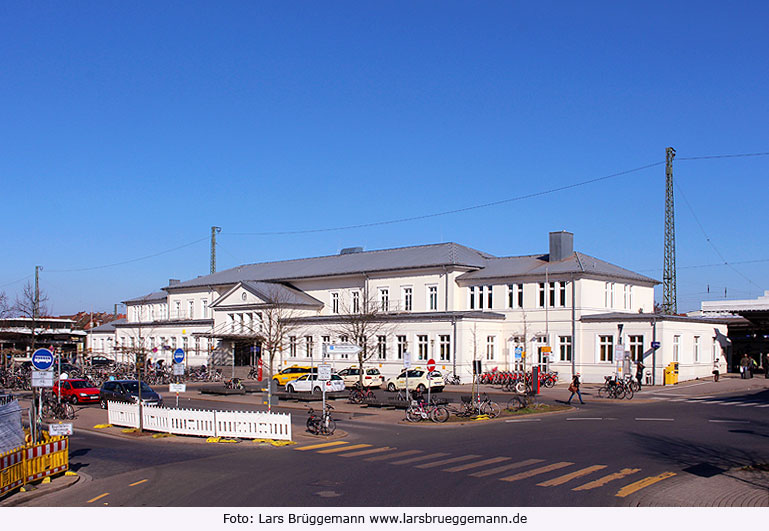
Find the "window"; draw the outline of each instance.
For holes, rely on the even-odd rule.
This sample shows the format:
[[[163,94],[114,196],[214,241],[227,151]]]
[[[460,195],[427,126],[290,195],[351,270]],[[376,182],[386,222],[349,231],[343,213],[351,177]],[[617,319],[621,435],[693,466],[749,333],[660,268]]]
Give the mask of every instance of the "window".
[[[378,359],[383,360],[387,359],[387,341],[385,335],[378,335],[377,338],[377,349]]]
[[[486,349],[486,360],[494,360],[494,352],[495,340],[495,336],[487,336]]]
[[[233,333],[236,331],[235,316],[234,314],[228,314],[228,319],[230,322],[230,328]]]
[[[327,348],[331,341],[330,340],[330,336],[323,336],[321,337],[322,345],[322,354],[323,358],[328,357]]]
[[[380,307],[381,311],[385,312],[389,312],[389,288],[379,288],[380,302]]]
[[[694,361],[695,363],[699,362],[700,358],[700,337],[695,335],[694,340],[693,347]]]
[[[353,291],[352,294],[352,313],[359,313],[360,311],[360,292],[358,291]]]
[[[397,358],[402,360],[407,349],[407,336],[403,335],[397,335]]]
[[[174,351],[176,350],[177,346],[177,339],[175,336],[170,338],[171,350]]]
[[[631,357],[631,361],[632,360],[636,362],[642,360],[643,356],[643,341],[644,337],[641,335],[631,335],[628,339],[628,345]]]
[[[175,310],[176,314],[175,318],[178,319],[182,318],[181,317],[181,302],[179,301],[175,301]]]
[[[560,361],[565,362],[571,361],[572,357],[572,336],[559,336],[559,345]]]
[[[508,287],[508,308],[523,308],[523,284],[509,284]]]
[[[201,300],[202,316],[203,320],[208,318],[208,299],[203,299]]]
[[[289,339],[289,356],[292,357],[296,357],[297,355],[297,337],[295,336],[290,336]]]
[[[538,307],[541,308],[545,308],[546,296],[545,284],[543,283],[539,283],[538,288]]]
[[[348,341],[348,336],[346,335],[341,335],[340,338],[339,337],[341,343],[347,343]],[[341,358],[345,359],[349,357],[348,354],[341,354],[340,357]]]
[[[450,335],[440,335],[439,337],[440,341],[439,346],[440,351],[439,355],[440,357],[440,361],[451,361],[450,342]]]
[[[337,293],[331,293],[331,301],[332,313],[338,314],[339,312],[339,294]]]
[[[196,353],[201,351],[200,350],[201,339],[200,337],[196,337],[195,340],[195,347],[194,349]]]
[[[403,307],[404,311],[412,311],[413,303],[413,289],[410,287],[403,287]]]
[[[155,319],[155,307],[154,305],[150,305],[149,310],[149,319],[150,321],[154,321]]]
[[[189,319],[193,319],[194,317],[194,300],[188,300],[188,314],[187,318]]]
[[[566,287],[567,283],[565,282],[560,282],[559,285],[559,306],[561,307],[565,307],[566,305]]]
[[[469,287],[469,309],[471,310],[475,309],[475,288],[476,287],[473,286]]]
[[[306,357],[312,357],[313,353],[313,337],[311,336],[305,336],[305,353]]]
[[[428,296],[429,310],[438,310],[438,295],[437,286],[428,286]]]
[[[605,282],[605,307],[609,308],[613,308],[615,303],[615,283],[611,282]]]
[[[548,286],[548,296],[549,304],[551,308],[556,306],[556,284],[558,284],[554,282],[550,282]]]
[[[428,360],[428,335],[417,335],[418,345],[418,360]]]
[[[182,347],[185,352],[187,352],[189,349],[189,339],[187,336],[183,336],[182,339]]]
[[[679,361],[680,347],[680,342],[681,336],[676,334],[673,338],[673,361]]]
[[[628,285],[623,285],[623,305],[624,309],[630,309],[630,286]]]
[[[613,362],[613,355],[614,345],[613,336],[609,335],[600,335],[599,338],[599,361],[604,362]]]
[[[493,293],[492,286],[486,286],[487,304],[486,308],[487,307],[488,309],[492,309],[493,305]]]

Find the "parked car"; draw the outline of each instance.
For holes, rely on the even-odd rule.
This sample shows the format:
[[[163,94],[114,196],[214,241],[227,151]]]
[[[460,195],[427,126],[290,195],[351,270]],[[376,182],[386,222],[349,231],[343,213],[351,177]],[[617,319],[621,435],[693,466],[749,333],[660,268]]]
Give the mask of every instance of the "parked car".
[[[277,384],[282,386],[301,377],[301,376],[312,373],[317,374],[317,367],[301,366],[294,365],[294,366],[286,368],[273,376],[273,381],[277,382]]]
[[[105,367],[110,366],[115,364],[115,361],[108,358],[100,355],[99,355],[89,357],[89,362],[92,367]]]
[[[363,387],[373,387],[378,388],[384,383],[385,379],[378,368],[364,368],[363,383]],[[338,374],[344,381],[345,387],[351,387],[360,381],[360,368],[356,366],[352,366],[342,370]]]
[[[76,378],[58,380],[54,382],[52,390],[54,397],[58,397],[61,392],[61,398],[69,400],[76,404],[85,403],[92,403],[99,402],[100,396],[100,389],[96,387],[88,380]]]
[[[286,385],[286,391],[291,392],[311,392],[321,395],[324,383],[317,380],[318,374],[306,374]],[[325,388],[327,393],[332,392],[339,392],[344,391],[345,387],[343,379],[338,374],[333,374],[331,380],[325,381]]]
[[[102,385],[99,394],[99,399],[102,409],[107,409],[107,401],[137,402],[139,395],[139,382],[136,380],[114,380],[110,381],[105,381]],[[161,406],[163,402],[162,397],[149,386],[145,382],[141,382],[141,397],[143,405]]]
[[[434,371],[430,373],[430,378],[428,379],[426,370],[420,369],[409,369],[396,376],[391,378],[386,382],[385,386],[388,391],[392,392],[406,388],[406,376],[408,373],[408,391],[415,390],[422,392],[426,392],[429,386],[433,392],[440,391],[445,387],[445,382],[440,372]]]

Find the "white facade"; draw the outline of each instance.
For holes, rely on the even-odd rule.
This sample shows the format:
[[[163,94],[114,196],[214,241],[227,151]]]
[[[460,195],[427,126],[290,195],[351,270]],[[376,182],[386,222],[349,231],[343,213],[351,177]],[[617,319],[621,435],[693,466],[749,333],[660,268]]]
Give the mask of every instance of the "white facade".
[[[323,344],[345,341],[335,333],[336,317],[356,312],[367,298],[375,302],[389,326],[384,336],[375,338],[374,353],[366,363],[377,366],[388,377],[402,370],[404,349],[411,353],[412,365],[423,366],[432,358],[441,370],[458,373],[464,382],[470,381],[474,358],[482,361],[484,370],[528,370],[536,363],[558,371],[561,378],[569,378],[573,370],[581,373],[585,382],[600,382],[615,371],[615,361],[608,353],[621,339],[652,368],[652,357],[656,358],[656,383],[662,383],[662,368],[673,359],[675,339],[681,380],[709,376],[713,366],[713,338],[726,334],[726,327],[704,319],[654,317],[654,280],[571,251],[571,239],[564,240],[568,251],[555,261],[551,235],[551,255],[499,259],[451,244],[360,253],[353,257],[341,256],[244,266],[191,281],[167,286],[162,293],[127,301],[127,322],[115,325],[114,332],[93,330],[88,347],[120,359],[120,354],[143,344],[153,359],[169,359],[174,348],[185,348],[189,365],[218,364],[250,365],[256,358],[247,346],[257,342],[261,316],[260,310],[270,303],[244,284],[254,281],[289,287],[301,297],[296,310],[299,326],[277,357],[276,370],[288,365],[316,363],[321,357]],[[445,248],[449,258],[441,263],[431,258],[415,264],[412,253]],[[337,268],[324,273],[322,268],[359,260],[360,270]],[[350,358],[331,359],[338,370],[357,361]],[[654,356],[651,346],[656,321],[656,339],[663,345]],[[453,256],[457,249],[472,256],[464,263]],[[516,346],[525,350],[525,358],[515,359]],[[301,275],[290,275],[298,262],[302,266]],[[550,359],[539,350],[548,345],[552,351]],[[269,275],[258,268],[271,268]]]

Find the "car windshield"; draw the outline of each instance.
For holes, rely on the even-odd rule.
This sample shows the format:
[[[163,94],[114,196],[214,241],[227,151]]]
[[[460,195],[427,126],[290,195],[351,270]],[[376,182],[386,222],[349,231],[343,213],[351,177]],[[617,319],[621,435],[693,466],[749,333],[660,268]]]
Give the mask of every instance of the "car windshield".
[[[123,385],[128,392],[137,392],[138,388],[138,382],[125,382]],[[146,383],[142,382],[142,392],[152,392],[152,390]]]
[[[93,387],[87,382],[82,380],[77,380],[75,381],[71,381],[70,383],[73,389],[81,389]]]
[[[308,375],[305,375],[297,379],[297,381],[304,381],[308,379]]]
[[[378,369],[369,369],[366,371],[368,375],[379,375],[380,373]]]

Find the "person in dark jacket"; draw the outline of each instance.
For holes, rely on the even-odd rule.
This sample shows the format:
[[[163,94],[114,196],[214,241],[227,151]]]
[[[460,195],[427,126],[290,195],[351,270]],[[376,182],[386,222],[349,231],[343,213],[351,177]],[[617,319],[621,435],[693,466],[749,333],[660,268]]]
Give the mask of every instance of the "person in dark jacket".
[[[570,392],[571,390],[571,395],[566,403],[570,405],[571,401],[576,393],[579,398],[580,404],[584,404],[580,391],[580,374],[576,373],[573,378],[570,386],[569,387]]]
[[[639,390],[640,392],[642,385],[642,380],[644,372],[645,366],[641,360],[640,359],[637,363],[636,378],[638,382]]]

